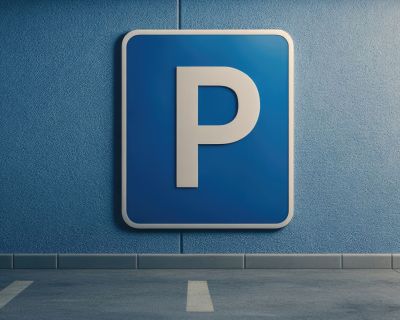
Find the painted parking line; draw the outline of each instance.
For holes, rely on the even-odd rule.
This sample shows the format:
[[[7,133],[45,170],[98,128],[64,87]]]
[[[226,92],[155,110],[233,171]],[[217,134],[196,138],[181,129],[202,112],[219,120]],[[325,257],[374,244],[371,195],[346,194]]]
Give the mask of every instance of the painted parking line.
[[[186,312],[214,312],[214,309],[211,297],[209,291],[207,281],[188,281],[187,292],[187,299]]]
[[[19,294],[33,283],[33,281],[14,281],[8,286],[2,290],[0,292],[0,309],[4,307],[6,305]]]

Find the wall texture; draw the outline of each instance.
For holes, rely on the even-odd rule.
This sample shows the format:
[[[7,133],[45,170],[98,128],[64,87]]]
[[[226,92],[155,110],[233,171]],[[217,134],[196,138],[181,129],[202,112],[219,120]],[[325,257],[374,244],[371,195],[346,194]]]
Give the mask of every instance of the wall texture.
[[[400,26],[400,2],[396,1],[210,1],[105,1],[26,1],[0,1],[0,252],[261,252],[398,252],[400,248]],[[120,46],[122,35],[133,29],[177,28],[177,24],[186,29],[280,28],[289,32],[295,42],[295,217],[287,227],[278,231],[138,231],[124,226],[120,213]]]

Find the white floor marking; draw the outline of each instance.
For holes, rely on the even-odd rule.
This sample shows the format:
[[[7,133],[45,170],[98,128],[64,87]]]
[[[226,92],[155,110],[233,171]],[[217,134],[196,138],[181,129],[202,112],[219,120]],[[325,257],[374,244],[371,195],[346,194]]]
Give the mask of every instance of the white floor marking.
[[[33,281],[14,281],[8,286],[2,290],[0,292],[0,309],[4,307],[7,304],[20,293],[33,283]]]
[[[214,309],[211,297],[209,291],[207,281],[188,281],[187,292],[187,299],[186,312],[214,312]]]

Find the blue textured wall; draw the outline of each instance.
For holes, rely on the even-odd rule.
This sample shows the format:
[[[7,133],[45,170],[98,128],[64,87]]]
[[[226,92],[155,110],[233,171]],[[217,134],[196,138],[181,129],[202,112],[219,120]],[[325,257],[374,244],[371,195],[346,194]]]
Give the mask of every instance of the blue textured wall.
[[[295,217],[288,227],[278,231],[202,231],[174,232],[138,231],[124,227],[120,217],[119,158],[120,144],[119,128],[120,106],[120,40],[127,31],[140,28],[176,28],[177,8],[175,1],[42,1],[1,1],[0,7],[0,252],[180,252],[326,252],[398,252],[400,248],[400,141],[400,1],[191,1],[183,0],[180,5],[180,23],[182,28],[283,28],[291,34],[295,43]]]

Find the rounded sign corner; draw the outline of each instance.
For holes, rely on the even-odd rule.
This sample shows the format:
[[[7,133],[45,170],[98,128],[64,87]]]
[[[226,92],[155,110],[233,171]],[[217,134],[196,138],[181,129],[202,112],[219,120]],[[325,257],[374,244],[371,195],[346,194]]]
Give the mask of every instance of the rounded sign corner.
[[[142,225],[138,223],[137,223],[130,219],[127,212],[126,207],[123,207],[122,212],[122,216],[123,220],[126,224],[126,225],[135,229],[143,229]]]

